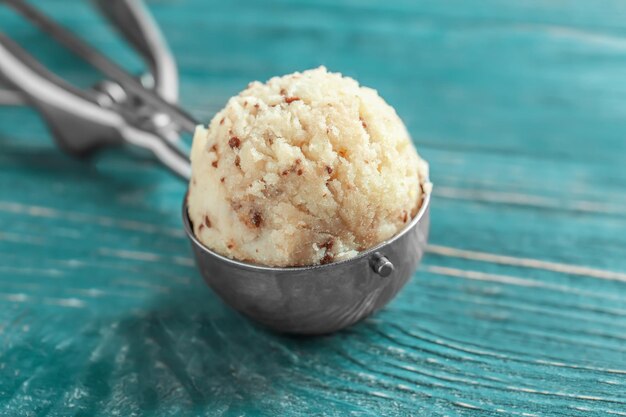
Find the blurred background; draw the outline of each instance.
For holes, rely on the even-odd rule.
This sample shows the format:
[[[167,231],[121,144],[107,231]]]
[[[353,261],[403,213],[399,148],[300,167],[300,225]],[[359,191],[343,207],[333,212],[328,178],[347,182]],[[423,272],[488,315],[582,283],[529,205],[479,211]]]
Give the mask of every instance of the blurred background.
[[[332,337],[306,341],[274,335],[237,316],[204,287],[193,265],[180,225],[180,204],[186,186],[148,157],[110,149],[90,161],[75,160],[58,150],[37,113],[23,107],[0,107],[0,415],[18,415],[15,410],[63,415],[70,408],[82,415],[139,415],[147,410],[156,415],[277,415],[280,404],[296,404],[293,415],[354,413],[358,415],[485,415],[547,415],[560,408],[565,415],[624,414],[626,305],[626,96],[626,3],[616,0],[503,1],[324,0],[155,0],[146,2],[172,48],[180,72],[180,104],[204,123],[251,81],[325,65],[379,91],[405,121],[420,154],[430,162],[434,191],[430,245],[422,268],[395,303],[367,322]],[[142,73],[141,62],[86,1],[49,0],[32,2],[133,73]],[[54,71],[81,87],[89,87],[102,77],[19,18],[0,2],[0,31],[12,37]]]

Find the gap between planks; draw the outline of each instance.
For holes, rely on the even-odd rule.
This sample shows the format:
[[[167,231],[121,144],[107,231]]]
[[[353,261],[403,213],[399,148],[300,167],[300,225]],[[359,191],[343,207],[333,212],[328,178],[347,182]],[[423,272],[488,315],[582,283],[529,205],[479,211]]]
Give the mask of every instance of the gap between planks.
[[[444,246],[431,244],[427,246],[426,251],[433,254],[449,257],[486,262],[498,264],[544,270],[566,274],[622,282],[626,282],[626,273],[568,264],[520,257],[515,257],[490,253],[460,249]]]
[[[521,193],[492,191],[473,189],[462,189],[453,187],[441,186],[436,186],[433,196],[448,199],[519,206],[577,212],[597,214],[603,214],[623,216],[625,211],[623,206],[614,205],[601,202],[585,200],[570,201],[544,196],[540,196]]]

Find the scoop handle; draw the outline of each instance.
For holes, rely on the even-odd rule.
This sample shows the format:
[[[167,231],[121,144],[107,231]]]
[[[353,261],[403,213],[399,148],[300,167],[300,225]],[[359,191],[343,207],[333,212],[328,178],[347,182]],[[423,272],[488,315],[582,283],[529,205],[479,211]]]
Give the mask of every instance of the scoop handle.
[[[149,67],[154,80],[154,90],[167,101],[174,103],[178,100],[178,72],[174,58],[158,26],[141,0],[94,0],[95,4],[106,18],[112,23],[115,28],[142,57]]]
[[[130,122],[138,122],[137,118],[141,116],[131,109],[126,109],[114,102],[106,102],[107,96],[102,92],[78,89],[56,76],[41,65],[23,49],[0,31],[0,74],[5,82],[18,91],[27,102],[37,108],[47,122],[59,146],[68,153],[78,157],[87,156],[100,148],[128,143],[150,151],[168,168],[179,177],[189,180],[191,169],[187,153],[176,145],[177,138],[169,137],[166,129],[151,128]]]

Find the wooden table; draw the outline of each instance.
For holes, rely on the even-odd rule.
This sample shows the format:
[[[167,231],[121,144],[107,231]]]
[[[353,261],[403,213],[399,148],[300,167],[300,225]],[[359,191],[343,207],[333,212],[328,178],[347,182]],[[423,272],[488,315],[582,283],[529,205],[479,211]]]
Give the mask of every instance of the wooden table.
[[[205,122],[248,82],[323,64],[378,89],[405,120],[421,154],[430,161],[435,185],[430,246],[420,270],[393,304],[361,324],[327,337],[297,338],[270,333],[231,311],[202,283],[181,228],[180,205],[186,186],[148,158],[110,150],[91,163],[73,160],[58,151],[36,113],[20,108],[0,108],[0,416],[181,416],[214,415],[237,416],[386,415],[461,416],[504,415],[625,416],[626,410],[626,3],[615,0],[511,1],[313,0],[153,1],[150,6],[176,53],[181,75],[182,103]],[[140,64],[83,1],[58,1],[37,2],[62,22],[135,72]],[[0,26],[48,64],[80,85],[88,85],[98,77],[1,7]]]

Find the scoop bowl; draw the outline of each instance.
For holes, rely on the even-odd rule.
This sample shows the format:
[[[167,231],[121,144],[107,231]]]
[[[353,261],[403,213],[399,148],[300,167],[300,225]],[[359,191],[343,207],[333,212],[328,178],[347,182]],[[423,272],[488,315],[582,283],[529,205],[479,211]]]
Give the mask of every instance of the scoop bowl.
[[[390,239],[349,259],[324,265],[285,268],[269,267],[236,261],[218,254],[205,246],[196,238],[188,215],[186,198],[183,205],[183,222],[186,233],[191,243],[197,265],[205,281],[224,302],[251,319],[276,331],[297,334],[322,334],[334,332],[358,322],[386,305],[399,291],[414,273],[423,255],[429,231],[429,213],[430,195],[426,194],[418,213],[404,229]]]

